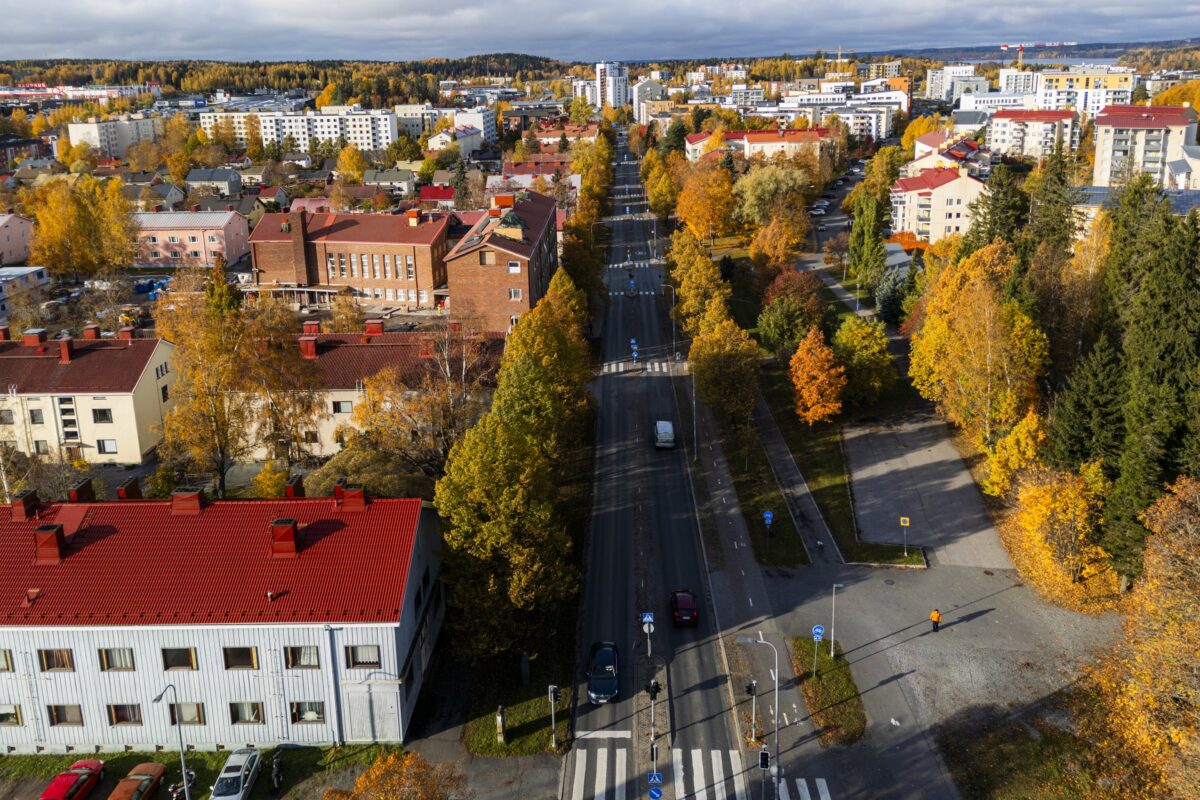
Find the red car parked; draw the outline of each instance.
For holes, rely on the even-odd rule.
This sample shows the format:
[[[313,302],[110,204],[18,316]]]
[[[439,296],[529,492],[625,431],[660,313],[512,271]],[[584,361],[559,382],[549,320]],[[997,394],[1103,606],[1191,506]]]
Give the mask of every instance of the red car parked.
[[[65,771],[56,776],[42,793],[39,800],[82,800],[92,793],[104,779],[104,762],[96,759],[84,759],[74,763]]]

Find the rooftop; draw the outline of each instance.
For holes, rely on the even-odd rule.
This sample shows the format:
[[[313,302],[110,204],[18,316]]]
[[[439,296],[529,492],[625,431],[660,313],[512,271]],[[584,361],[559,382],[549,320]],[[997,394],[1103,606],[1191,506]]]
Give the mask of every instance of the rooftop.
[[[1196,112],[1189,107],[1175,106],[1110,105],[1104,108],[1094,121],[1097,126],[1109,126],[1127,128],[1160,128],[1172,126],[1185,126],[1196,122]]]
[[[1024,109],[1002,109],[995,112],[994,119],[1009,119],[1021,121],[1044,122],[1052,123],[1071,120],[1074,116],[1074,112],[1069,110],[1046,110]]]
[[[134,212],[133,215],[134,221],[141,229],[178,229],[201,228],[223,228],[232,221],[237,212],[224,210],[212,211]]]
[[[430,245],[443,233],[448,224],[444,216],[422,216],[419,225],[411,225],[407,216],[382,213],[341,214],[337,213],[309,213],[301,211],[292,213],[266,213],[250,237],[250,242],[285,242],[291,240],[291,232],[283,230],[283,223],[299,224],[300,214],[305,214],[306,241],[384,244]]]
[[[961,178],[968,180],[977,180],[975,177],[962,175],[958,168],[933,168],[922,170],[918,176],[898,179],[892,187],[893,192],[931,191]]]
[[[515,195],[497,195],[492,199],[495,206],[477,220],[470,230],[445,256],[447,264],[453,259],[479,248],[489,246],[526,258],[531,257],[538,242],[540,242],[555,219],[556,204],[552,199],[535,192],[526,191]]]
[[[68,362],[62,360],[63,340],[33,342],[0,340],[0,387],[25,395],[62,394],[102,394],[131,392],[148,366],[159,340],[155,339],[76,339],[70,341],[71,354]]]

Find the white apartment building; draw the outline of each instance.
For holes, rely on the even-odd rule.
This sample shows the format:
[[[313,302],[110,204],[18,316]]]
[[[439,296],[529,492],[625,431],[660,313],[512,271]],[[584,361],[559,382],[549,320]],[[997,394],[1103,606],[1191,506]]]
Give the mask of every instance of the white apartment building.
[[[1083,115],[1094,117],[1106,107],[1112,105],[1123,105],[1131,102],[1135,75],[1132,69],[1121,67],[1078,65],[1062,71],[1044,71],[1038,74],[1035,104],[1037,108],[1045,110],[1058,109],[1072,109]]]
[[[883,62],[860,63],[856,64],[856,71],[860,79],[870,80],[900,77],[902,66],[900,59]]]
[[[967,232],[971,223],[970,206],[984,190],[985,184],[977,178],[970,176],[965,168],[936,168],[923,171],[919,176],[898,179],[891,189],[891,214],[893,231],[910,231],[920,240],[933,243],[948,235]]]
[[[910,97],[908,92],[897,90],[882,90],[848,95],[846,103],[851,106],[864,105],[870,105],[874,106],[889,105],[900,111],[908,113],[910,105]]]
[[[627,67],[618,62],[598,62],[595,68],[595,95],[594,104],[598,108],[608,105],[618,107],[630,104],[630,98]]]
[[[763,102],[765,98],[765,93],[763,87],[751,87],[744,84],[733,84],[730,90],[729,96],[731,104],[738,107],[755,105]]]
[[[1007,108],[1012,109],[1032,109],[1036,107],[1036,93],[1020,94],[1001,92],[982,92],[965,94],[960,97],[959,104],[959,109],[963,111],[990,111]]]
[[[46,286],[50,283],[48,271],[44,267],[34,266],[21,266],[17,267],[0,267],[0,324],[8,324],[8,302],[11,295],[28,289]]]
[[[427,131],[432,131],[442,116],[454,116],[456,110],[452,108],[438,108],[427,102],[423,104],[401,104],[393,107],[393,111],[396,117],[398,130],[415,139]]]
[[[335,142],[342,138],[362,151],[385,150],[398,136],[397,116],[393,110],[363,109],[359,105],[348,106],[327,106],[319,112],[267,112],[257,114],[263,144],[282,143],[290,136],[295,142],[297,150],[307,152],[312,144],[327,140]],[[232,120],[235,139],[240,148],[247,145],[245,122],[248,112],[205,112],[200,115],[200,125],[207,135],[212,135],[219,121],[227,119]]]
[[[18,342],[12,339],[7,326],[0,327],[0,386],[8,387],[0,402],[0,444],[30,455],[70,459],[83,458],[92,463],[136,465],[160,442],[163,418],[172,403],[170,392],[175,377],[169,363],[173,345],[161,339],[135,339],[133,329],[122,329],[119,339],[102,339],[98,325],[86,326],[83,338],[48,340],[45,329],[29,329]]]
[[[462,126],[473,127],[479,130],[483,141],[493,143],[498,142],[498,137],[496,121],[496,115],[494,109],[485,106],[468,109],[449,109],[453,115],[456,126]]]
[[[0,266],[7,264],[23,264],[28,259],[30,243],[33,235],[34,224],[32,220],[26,217],[9,213],[0,214]]]
[[[931,69],[927,71],[925,89],[925,95],[926,99],[949,102],[954,98],[953,91],[953,81],[957,78],[973,78],[977,72],[974,65],[948,65],[939,69]]]
[[[476,127],[465,125],[458,125],[454,128],[444,130],[430,137],[427,141],[428,149],[436,152],[444,149],[452,143],[457,143],[461,157],[468,158],[481,148],[482,140],[482,132]]]
[[[1002,93],[1022,95],[1031,94],[1036,94],[1039,72],[1012,68],[1003,68],[999,70],[998,83],[998,91]]]
[[[1074,152],[1079,142],[1080,132],[1076,112],[1067,110],[999,110],[992,116],[987,132],[987,147],[992,153],[1006,156],[1042,159],[1052,154],[1059,138],[1066,153]]]
[[[302,484],[293,482],[285,499],[207,502],[200,489],[178,489],[168,500],[142,500],[135,482],[124,487],[125,500],[96,502],[90,481],[76,486],[68,503],[43,503],[31,492],[16,496],[0,527],[0,584],[19,599],[0,615],[0,743],[7,752],[80,753],[174,750],[181,735],[186,747],[207,751],[257,746],[403,742],[445,613],[437,554],[442,539],[435,513],[418,499],[374,499],[357,486],[338,486],[333,497],[304,498]],[[161,704],[154,701],[169,683],[174,689]]]
[[[1126,170],[1148,173],[1162,188],[1183,189],[1200,189],[1200,147],[1197,143],[1197,112],[1189,107],[1143,106],[1120,105],[1104,108],[1095,120],[1095,158],[1092,184],[1106,188]]]
[[[706,83],[708,79],[707,73],[703,70],[696,71],[687,71],[685,74],[685,78],[684,82],[689,85]]]
[[[990,87],[989,81],[985,78],[980,76],[970,76],[966,77],[955,77],[950,80],[950,103],[958,103],[961,98],[972,94],[987,93]]]
[[[123,158],[129,146],[142,141],[156,141],[162,135],[164,122],[161,117],[142,114],[121,114],[108,119],[93,117],[81,122],[68,123],[68,137],[73,146],[85,142],[105,157],[114,158]]]
[[[876,142],[891,135],[893,120],[893,108],[889,106],[868,106],[864,105],[833,109],[823,109],[820,122],[824,126],[834,115],[846,125],[851,134],[860,139],[869,137]]]
[[[639,124],[646,125],[649,120],[649,112],[644,103],[665,99],[666,93],[662,83],[651,78],[643,78],[631,87],[630,92],[635,118]]]

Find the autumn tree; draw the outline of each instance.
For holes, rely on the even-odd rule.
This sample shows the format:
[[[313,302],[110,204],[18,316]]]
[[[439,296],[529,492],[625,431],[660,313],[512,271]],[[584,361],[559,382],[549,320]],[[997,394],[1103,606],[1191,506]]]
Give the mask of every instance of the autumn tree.
[[[725,302],[731,295],[731,289],[728,283],[722,279],[718,266],[708,256],[697,237],[688,228],[680,228],[673,236],[669,257],[671,264],[671,278],[677,288],[676,317],[683,329],[693,335],[698,332],[701,320],[713,299],[718,298]]]
[[[780,270],[789,267],[794,261],[798,251],[804,241],[805,231],[801,215],[790,214],[786,217],[773,217],[754,233],[749,249],[750,259],[761,269],[771,269]]]
[[[346,288],[334,294],[331,304],[331,317],[322,327],[328,332],[332,333],[345,332],[356,332],[362,329],[365,319],[362,308],[350,289]]]
[[[926,134],[947,129],[950,125],[950,121],[939,114],[919,116],[911,120],[905,128],[901,140],[901,148],[911,153],[914,148],[916,139]]]
[[[864,406],[873,403],[890,388],[896,379],[896,371],[887,348],[888,343],[887,334],[882,322],[855,316],[846,318],[835,333],[831,344],[836,360],[845,369],[846,383],[842,396],[850,404]]]
[[[676,204],[678,216],[698,240],[710,240],[719,235],[727,228],[734,208],[735,199],[732,191],[733,187],[729,173],[722,168],[696,166],[684,183]]]
[[[289,477],[288,470],[277,465],[275,461],[267,460],[252,481],[252,486],[255,497],[266,499],[283,497]]]
[[[359,149],[353,144],[347,144],[339,153],[337,159],[337,172],[340,179],[349,184],[361,184],[364,172],[369,166],[365,157]]]
[[[156,142],[148,140],[143,140],[130,145],[127,149],[125,155],[126,162],[130,169],[136,172],[150,172],[156,170],[163,162],[163,152],[161,146]]]
[[[245,155],[253,162],[257,163],[262,161],[264,157],[264,147],[261,130],[261,121],[257,114],[247,114],[244,120],[244,134],[246,145]]]
[[[61,278],[69,277],[73,281],[114,268],[125,268],[133,258],[137,231],[129,201],[124,197],[122,181],[114,179],[103,183],[91,177],[83,177],[72,184],[62,181],[53,181],[24,195],[24,206],[36,222],[29,255],[33,262],[46,266],[50,272]]]
[[[757,398],[760,351],[747,332],[726,316],[721,321],[711,324],[693,340],[689,357],[692,364],[697,391],[706,403],[732,423],[739,424],[750,417]],[[724,309],[720,299],[714,301],[717,309]]]
[[[826,343],[823,335],[817,327],[813,325],[800,343],[790,361],[789,370],[794,392],[795,409],[800,420],[810,425],[833,420],[842,410],[842,395],[847,383],[845,368],[838,363],[833,351]]]
[[[453,765],[429,762],[415,752],[391,752],[381,754],[358,778],[352,792],[346,793],[344,800],[457,800],[468,796],[467,782]]]
[[[994,168],[980,196],[970,204],[971,224],[964,238],[965,255],[998,240],[1011,244],[1016,241],[1025,218],[1029,200],[1017,184],[1011,169],[1003,163]]]
[[[806,185],[813,182],[814,176],[804,174],[801,170],[787,168],[775,165],[768,165],[751,170],[737,180],[732,189],[736,202],[734,213],[737,219],[754,229],[765,227],[770,221],[790,218],[803,208]]]

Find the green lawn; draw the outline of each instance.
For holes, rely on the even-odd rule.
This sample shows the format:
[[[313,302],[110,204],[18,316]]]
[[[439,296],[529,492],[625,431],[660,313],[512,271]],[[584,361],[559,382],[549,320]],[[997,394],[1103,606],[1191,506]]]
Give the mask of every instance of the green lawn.
[[[826,641],[816,643],[809,637],[794,637],[791,642],[793,668],[812,717],[819,730],[822,744],[850,744],[861,739],[865,732],[866,722],[862,701],[840,646],[835,645],[837,657],[830,657],[830,643]],[[816,646],[816,675],[813,674],[814,646]]]
[[[901,546],[862,542],[858,538],[840,428],[837,423],[809,426],[801,423],[794,413],[791,382],[781,364],[767,364],[761,374],[761,387],[775,419],[812,494],[846,561],[851,562],[924,565],[921,548],[909,547],[906,559]]]
[[[875,306],[874,295],[864,287],[859,286],[851,275],[847,274],[846,280],[843,282],[841,272],[828,267],[822,267],[826,273],[835,279],[845,289],[853,296],[858,297],[863,307],[873,310]]]
[[[402,750],[401,746],[369,745],[350,745],[341,747],[284,747],[282,763],[286,787],[293,787],[305,780],[348,767],[367,767],[382,753]],[[106,797],[120,779],[139,763],[150,761],[168,765],[166,783],[157,796],[166,797],[165,785],[179,781],[179,753],[171,751],[145,753],[127,752],[95,755],[106,763],[106,780],[94,797]],[[48,780],[79,759],[92,757],[79,753],[60,755],[7,755],[0,758],[0,778],[32,778]],[[188,768],[196,772],[198,791],[192,794],[195,800],[208,797],[208,787],[214,783],[218,771],[229,756],[229,752],[192,751],[187,754]],[[272,796],[270,770],[274,749],[265,749],[263,753],[264,765],[250,796],[251,800],[264,800]]]
[[[808,563],[807,556],[756,430],[748,427],[719,424],[721,444],[734,484],[740,509],[749,531],[756,559],[761,565],[782,566]],[[762,514],[768,510],[774,514],[769,534]]]

